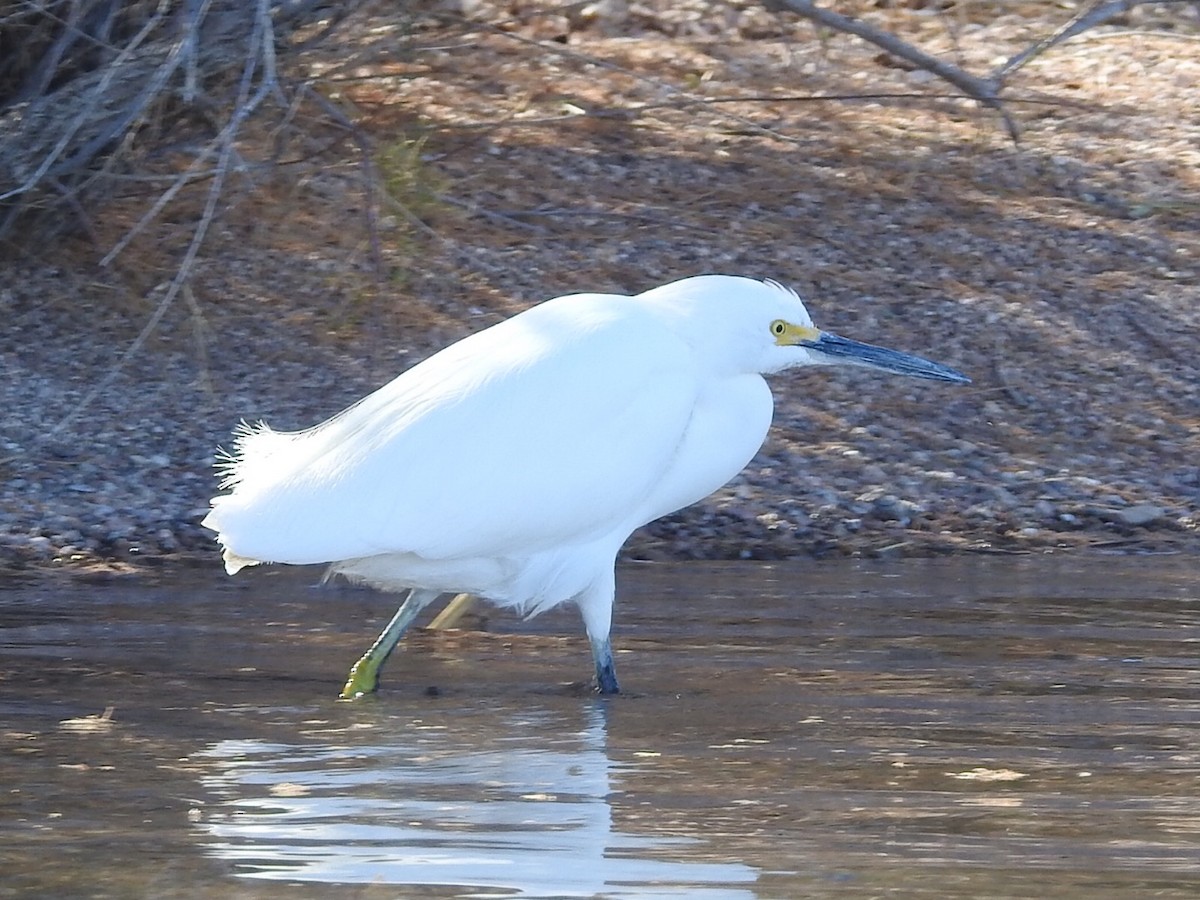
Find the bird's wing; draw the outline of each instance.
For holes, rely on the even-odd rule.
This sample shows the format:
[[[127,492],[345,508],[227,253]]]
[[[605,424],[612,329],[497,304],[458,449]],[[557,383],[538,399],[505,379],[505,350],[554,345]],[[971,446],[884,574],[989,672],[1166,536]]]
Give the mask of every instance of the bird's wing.
[[[216,530],[229,553],[252,560],[299,563],[321,562],[400,552],[441,559],[524,555],[550,546],[601,536],[629,521],[668,466],[686,428],[701,384],[691,350],[656,321],[584,296],[552,301],[447,348],[320,427],[291,435],[265,431],[244,437],[240,455],[230,465],[231,494],[217,498],[206,524]]]

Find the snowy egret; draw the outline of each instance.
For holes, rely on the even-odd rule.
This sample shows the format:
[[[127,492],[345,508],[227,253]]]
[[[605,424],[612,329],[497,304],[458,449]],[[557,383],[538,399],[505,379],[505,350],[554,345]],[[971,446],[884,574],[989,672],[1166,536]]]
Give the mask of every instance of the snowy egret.
[[[329,564],[329,572],[407,596],[375,644],[353,667],[341,696],[349,699],[376,690],[380,668],[418,613],[444,592],[468,592],[531,616],[569,600],[579,607],[592,650],[599,693],[618,693],[610,641],[617,551],[637,527],[701,500],[730,480],[752,459],[768,434],[774,403],[764,375],[804,365],[854,365],[943,382],[968,383],[965,375],[927,359],[842,338],[815,328],[799,295],[775,282],[720,275],[686,278],[634,296],[587,293],[553,298],[445,348],[329,420],[306,431],[285,434],[260,425],[243,427],[222,466],[226,493],[215,498],[203,525],[217,532],[229,574],[259,563]]]

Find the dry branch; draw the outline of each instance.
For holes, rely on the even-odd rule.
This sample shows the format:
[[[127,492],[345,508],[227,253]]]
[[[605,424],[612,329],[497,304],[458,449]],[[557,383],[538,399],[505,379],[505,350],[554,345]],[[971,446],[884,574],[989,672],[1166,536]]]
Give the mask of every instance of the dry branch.
[[[992,74],[992,79],[1001,82],[1033,59],[1055,46],[1090,29],[1098,26],[1129,12],[1137,6],[1151,4],[1194,3],[1196,0],[1100,0],[1091,7],[1082,10],[1055,33],[1012,57]]]
[[[768,7],[788,9],[818,24],[833,30],[854,35],[878,46],[894,56],[931,73],[960,89],[967,96],[1001,113],[1011,138],[1015,141],[1018,136],[1016,124],[1002,107],[999,92],[1002,85],[998,79],[977,77],[954,65],[929,54],[891,34],[861,21],[818,6],[811,0],[768,0]]]
[[[995,110],[1001,115],[1009,135],[1015,142],[1019,136],[1017,125],[1005,108],[1001,94],[1007,78],[1032,59],[1056,45],[1089,29],[1102,24],[1141,5],[1183,3],[1195,0],[1100,0],[1080,13],[1052,35],[1032,45],[1006,62],[987,77],[976,76],[961,68],[929,54],[892,34],[864,22],[816,5],[812,0],[764,0],[764,5],[771,10],[788,10],[832,30],[853,35],[874,44],[894,56],[918,68],[929,72],[961,90],[965,96]]]
[[[58,233],[76,222],[96,240],[88,214],[96,200],[156,168],[167,180],[142,179],[158,188],[144,215],[104,254],[101,265],[110,265],[189,186],[205,181],[204,202],[177,263],[139,334],[68,415],[46,432],[52,438],[112,385],[125,363],[142,348],[179,296],[199,315],[188,285],[232,177],[253,174],[254,168],[238,151],[239,138],[248,120],[273,107],[275,136],[295,126],[296,107],[315,95],[304,72],[285,77],[279,57],[314,40],[304,29],[325,35],[361,2],[342,3],[333,19],[321,12],[326,4],[312,0],[59,0],[36,4],[0,1],[0,241],[9,241],[19,225],[23,236]],[[155,158],[156,149],[170,143],[172,156]]]
[[[297,30],[320,17],[320,4],[306,0],[57,0],[36,4],[0,1],[0,240],[12,237],[18,224],[33,220],[46,230],[62,230],[65,212],[87,208],[91,199],[115,188],[111,175],[132,168],[142,149],[141,135],[150,129],[165,133],[181,121],[224,116],[226,126],[246,120],[246,110],[230,111],[225,87],[253,60],[254,78],[280,99],[275,54]],[[202,149],[196,156],[207,158],[213,154]]]

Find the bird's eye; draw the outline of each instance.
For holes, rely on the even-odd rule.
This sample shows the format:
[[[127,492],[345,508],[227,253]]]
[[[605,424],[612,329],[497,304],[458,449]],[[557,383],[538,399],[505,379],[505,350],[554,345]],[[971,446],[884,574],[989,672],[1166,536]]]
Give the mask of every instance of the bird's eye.
[[[786,323],[782,320],[776,320],[770,325],[771,332],[776,336],[780,336],[784,335],[787,329]]]

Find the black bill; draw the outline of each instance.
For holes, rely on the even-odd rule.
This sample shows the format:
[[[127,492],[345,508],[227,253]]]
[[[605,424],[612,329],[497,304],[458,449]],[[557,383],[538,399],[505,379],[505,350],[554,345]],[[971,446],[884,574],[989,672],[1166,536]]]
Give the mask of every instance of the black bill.
[[[955,383],[970,383],[971,379],[954,369],[917,356],[844,338],[834,334],[822,332],[817,340],[803,343],[806,348],[829,358],[829,364],[856,365],[913,377]]]

